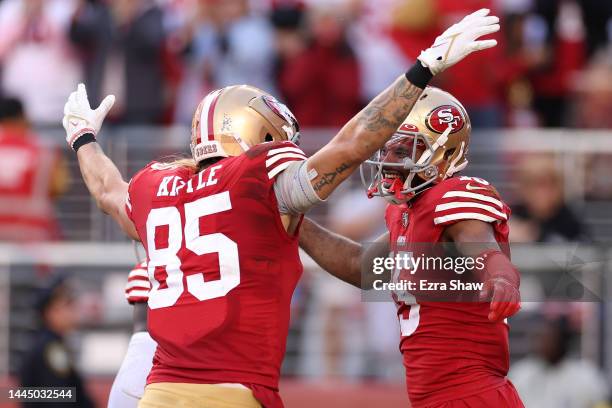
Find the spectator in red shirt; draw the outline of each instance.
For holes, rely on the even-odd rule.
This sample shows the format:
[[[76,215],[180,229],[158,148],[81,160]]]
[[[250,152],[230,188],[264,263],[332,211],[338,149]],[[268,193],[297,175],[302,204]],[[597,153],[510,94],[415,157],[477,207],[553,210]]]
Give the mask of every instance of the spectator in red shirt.
[[[339,127],[348,121],[360,108],[360,75],[358,62],[347,40],[345,23],[341,20],[342,11],[330,5],[318,5],[309,10],[308,23],[311,36],[310,41],[300,45],[300,38],[295,42],[279,41],[279,88],[285,100],[304,127]],[[286,31],[280,34],[279,39],[286,39]]]
[[[53,200],[65,191],[68,183],[68,175],[65,165],[56,152],[39,142],[31,132],[21,103],[18,99],[6,98],[0,100],[0,241],[27,242],[55,239],[59,237],[54,215]]]

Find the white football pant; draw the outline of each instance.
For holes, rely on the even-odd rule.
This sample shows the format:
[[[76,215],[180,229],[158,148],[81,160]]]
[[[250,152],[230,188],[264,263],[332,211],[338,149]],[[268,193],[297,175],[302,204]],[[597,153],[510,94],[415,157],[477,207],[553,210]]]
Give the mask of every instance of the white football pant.
[[[153,357],[157,346],[157,344],[150,336],[148,332],[142,331],[133,334],[130,340],[126,354],[114,381],[109,395],[108,408],[136,408],[143,394],[146,383],[146,379],[151,369]]]

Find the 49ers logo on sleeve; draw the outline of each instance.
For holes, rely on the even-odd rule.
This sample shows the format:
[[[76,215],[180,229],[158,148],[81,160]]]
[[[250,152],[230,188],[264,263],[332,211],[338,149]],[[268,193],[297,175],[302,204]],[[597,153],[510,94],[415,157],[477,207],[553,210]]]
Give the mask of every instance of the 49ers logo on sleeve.
[[[458,108],[452,105],[443,105],[433,110],[427,115],[426,122],[427,127],[432,131],[441,134],[451,125],[453,129],[450,133],[455,133],[461,130],[465,125],[465,121],[462,114]]]

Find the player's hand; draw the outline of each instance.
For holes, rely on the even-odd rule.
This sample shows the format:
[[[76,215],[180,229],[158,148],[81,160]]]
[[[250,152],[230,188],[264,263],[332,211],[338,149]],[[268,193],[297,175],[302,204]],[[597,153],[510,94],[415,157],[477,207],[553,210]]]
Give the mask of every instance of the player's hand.
[[[463,18],[463,20],[447,29],[444,33],[437,37],[433,45],[429,48],[421,52],[418,58],[424,66],[428,67],[434,76],[460,61],[473,52],[486,49],[491,48],[497,45],[497,41],[492,39],[477,41],[480,37],[500,31],[499,18],[495,16],[489,16],[490,9],[481,9]]]
[[[508,280],[501,278],[494,278],[484,282],[483,288],[480,294],[480,301],[490,301],[490,310],[488,316],[489,321],[500,321],[517,313],[520,309],[520,293],[517,287]]]
[[[66,131],[66,140],[69,146],[72,148],[76,140],[85,134],[90,133],[96,136],[99,131],[106,116],[112,107],[115,101],[115,95],[108,95],[102,102],[98,108],[94,110],[90,106],[85,85],[80,83],[76,91],[71,93],[64,107],[64,115],[62,123]]]

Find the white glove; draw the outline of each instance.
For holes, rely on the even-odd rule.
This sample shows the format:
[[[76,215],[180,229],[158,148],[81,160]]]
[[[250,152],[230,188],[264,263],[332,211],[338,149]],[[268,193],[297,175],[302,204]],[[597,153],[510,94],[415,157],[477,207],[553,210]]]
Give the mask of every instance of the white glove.
[[[97,109],[92,110],[89,103],[85,86],[82,82],[78,87],[76,91],[71,93],[64,107],[64,115],[62,123],[67,135],[66,140],[71,149],[77,139],[87,133],[91,133],[96,137],[106,116],[112,107],[115,101],[115,95],[110,95],[105,98]]]
[[[433,45],[429,48],[421,52],[418,58],[422,64],[430,69],[431,73],[435,75],[441,72],[460,61],[473,52],[486,49],[491,48],[497,45],[497,40],[489,40],[475,41],[480,37],[500,31],[499,18],[495,16],[489,16],[490,9],[481,9],[463,18],[463,20],[447,29],[443,34],[437,37]]]

